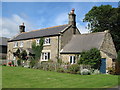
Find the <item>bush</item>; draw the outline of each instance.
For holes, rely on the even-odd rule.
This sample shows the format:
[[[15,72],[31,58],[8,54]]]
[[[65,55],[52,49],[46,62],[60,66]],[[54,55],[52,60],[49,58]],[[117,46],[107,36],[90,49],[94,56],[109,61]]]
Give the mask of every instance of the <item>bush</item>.
[[[21,66],[21,60],[20,59],[18,60],[17,61],[18,66]]]
[[[58,68],[57,71],[58,72],[62,72],[62,73],[66,71],[62,68]]]
[[[109,74],[115,75],[116,73],[115,69],[111,67],[108,67],[107,69]]]
[[[81,71],[81,75],[90,75],[91,74],[90,70],[86,69],[82,69]]]
[[[1,66],[6,66],[6,63],[5,63]]]
[[[12,61],[12,65],[14,66],[14,61]]]
[[[8,62],[8,65],[11,66],[13,64],[10,62]]]
[[[93,73],[95,75],[100,74],[100,71],[97,69],[95,69]]]
[[[31,60],[30,63],[30,68],[33,68],[37,62],[36,60]]]
[[[58,58],[57,61],[57,63],[62,64],[62,59]]]
[[[70,72],[71,73],[72,73],[76,74],[80,69],[78,64],[73,64],[69,66],[68,69]]]
[[[119,50],[117,55],[117,59],[115,67],[116,74],[119,75],[120,75],[120,50]]]
[[[101,64],[101,58],[100,51],[98,49],[94,48],[91,49],[87,51],[82,52],[80,55],[81,55],[77,63],[79,64],[90,65],[91,65],[92,68],[99,69]]]

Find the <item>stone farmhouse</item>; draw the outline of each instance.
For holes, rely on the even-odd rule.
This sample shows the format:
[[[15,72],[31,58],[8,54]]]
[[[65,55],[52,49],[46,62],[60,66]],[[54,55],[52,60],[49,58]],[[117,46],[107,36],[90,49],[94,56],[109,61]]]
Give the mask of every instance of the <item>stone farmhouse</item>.
[[[16,36],[15,36],[8,41],[8,47],[7,58],[10,60],[15,60],[15,56],[12,54],[18,49],[21,51],[25,49],[28,55],[28,56],[32,54],[33,53],[31,47],[32,49],[32,42],[36,40],[36,44],[38,44],[40,40],[38,40],[42,37],[44,37],[45,38],[42,53],[40,59],[40,61],[47,61],[50,59],[56,62],[57,61],[56,57],[59,58],[61,58],[63,62],[68,62],[71,64],[77,63],[78,57],[79,57],[81,52],[92,48],[96,48],[100,50],[102,58],[102,62],[101,69],[102,67],[104,73],[106,72],[106,68],[114,66],[114,61],[116,58],[116,52],[114,44],[111,36],[109,32],[110,31],[99,32],[95,33],[81,34],[77,27],[76,26],[76,16],[74,12],[74,9],[72,9],[70,13],[68,15],[69,21],[68,19],[68,24],[64,25],[57,26],[35,30],[27,32],[25,32],[25,28],[24,24],[19,26],[20,30],[20,33]]]

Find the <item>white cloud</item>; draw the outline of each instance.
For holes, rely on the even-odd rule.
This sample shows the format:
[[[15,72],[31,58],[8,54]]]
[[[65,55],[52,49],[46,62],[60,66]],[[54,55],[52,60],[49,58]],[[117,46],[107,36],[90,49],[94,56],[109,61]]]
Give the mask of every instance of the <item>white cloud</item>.
[[[54,23],[57,25],[67,24],[68,22],[68,14],[66,13],[62,13],[58,15],[55,20]]]
[[[2,19],[2,23],[0,23],[0,27],[2,27],[2,36],[7,37],[12,37],[19,33],[19,25],[23,23],[24,22],[27,29],[27,30],[25,31],[30,30],[32,29],[31,25],[33,25],[26,20],[18,15],[14,14],[14,15],[11,16],[13,17],[7,18],[6,17],[0,18],[1,21]]]
[[[76,23],[77,27],[80,31],[81,34],[88,33],[89,33],[89,30],[85,28],[86,27],[79,24],[81,23]]]

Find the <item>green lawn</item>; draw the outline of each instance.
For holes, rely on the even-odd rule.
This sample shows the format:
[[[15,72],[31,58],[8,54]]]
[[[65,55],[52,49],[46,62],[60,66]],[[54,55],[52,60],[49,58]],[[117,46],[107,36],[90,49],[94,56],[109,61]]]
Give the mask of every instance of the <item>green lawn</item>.
[[[47,71],[38,70],[34,69],[30,69],[21,67],[9,67],[6,66],[2,67],[2,84],[3,88],[106,88],[113,87],[118,85],[118,76],[112,75],[76,75],[72,74],[62,73]]]

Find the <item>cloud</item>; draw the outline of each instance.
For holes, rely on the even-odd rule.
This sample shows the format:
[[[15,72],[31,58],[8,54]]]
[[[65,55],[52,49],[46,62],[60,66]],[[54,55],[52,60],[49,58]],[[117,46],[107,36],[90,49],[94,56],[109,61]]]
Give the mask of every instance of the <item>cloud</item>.
[[[86,27],[79,24],[81,23],[76,23],[77,28],[79,29],[81,34],[88,33],[89,33],[89,30],[85,28]]]
[[[55,18],[54,23],[57,25],[67,24],[68,22],[68,14],[66,13],[62,13],[60,14]]]
[[[2,36],[7,37],[12,37],[19,33],[19,25],[23,23],[24,22],[26,26],[27,30],[25,31],[33,29],[32,28],[32,24],[28,22],[30,21],[28,21],[16,14],[13,14],[15,15],[11,15],[13,16],[9,18],[4,17],[0,18],[0,22],[2,19],[2,23],[0,23],[0,27],[2,27]]]
[[[66,12],[59,14],[55,19],[52,24],[53,25],[58,25],[67,24],[68,22],[68,16],[67,12]],[[80,23],[76,23],[76,25],[80,31],[82,35],[84,33],[89,33],[89,30],[84,27],[88,25],[87,24],[85,25],[81,25]],[[82,16],[81,21],[83,18]]]

